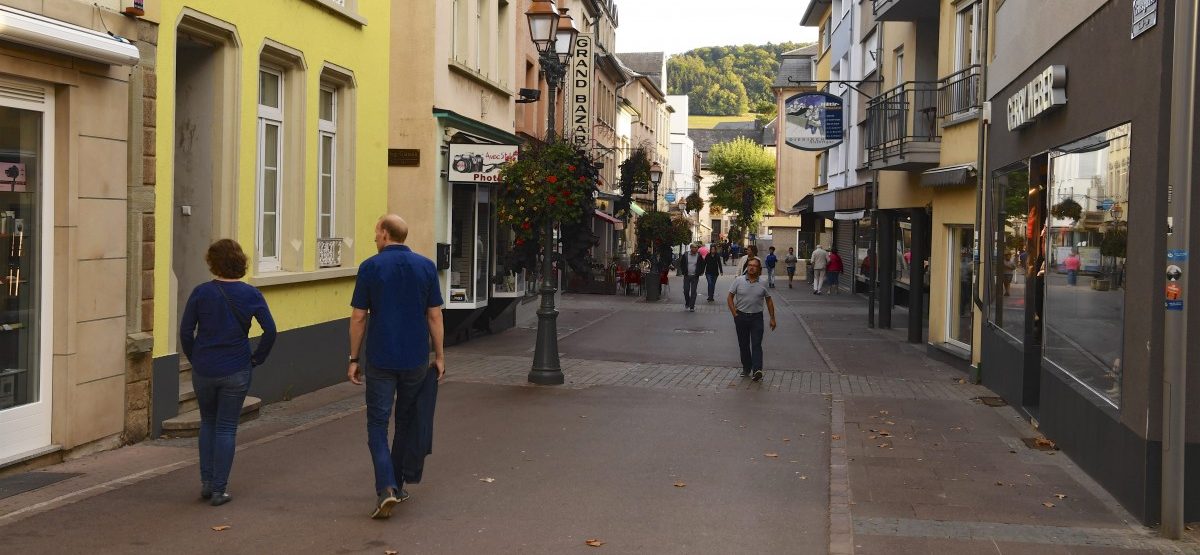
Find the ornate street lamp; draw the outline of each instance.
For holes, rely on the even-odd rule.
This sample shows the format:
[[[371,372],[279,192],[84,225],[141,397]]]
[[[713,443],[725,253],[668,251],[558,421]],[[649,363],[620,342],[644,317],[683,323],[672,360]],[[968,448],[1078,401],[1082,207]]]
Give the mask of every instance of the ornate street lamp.
[[[658,207],[658,192],[663,173],[660,163],[655,160],[650,169],[650,179],[653,185],[654,193],[653,210],[657,211]]]
[[[547,81],[548,91],[547,142],[555,139],[555,106],[558,86],[566,74],[569,59],[578,31],[566,9],[558,9],[552,0],[535,0],[526,14],[532,39],[539,53],[539,61]],[[527,378],[529,382],[541,385],[561,385],[566,380],[561,370],[557,341],[556,321],[558,313],[555,308],[554,299],[556,289],[552,280],[554,245],[554,222],[547,217],[544,230],[541,302],[538,312],[538,327],[534,360]]]

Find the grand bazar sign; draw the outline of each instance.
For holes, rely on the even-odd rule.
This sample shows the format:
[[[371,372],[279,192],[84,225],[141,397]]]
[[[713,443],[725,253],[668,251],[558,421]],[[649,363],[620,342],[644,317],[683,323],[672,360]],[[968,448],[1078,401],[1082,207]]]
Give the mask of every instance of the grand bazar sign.
[[[569,133],[577,146],[585,149],[591,141],[591,115],[593,57],[593,38],[591,34],[580,34],[576,38],[568,74],[572,82],[573,88],[572,100],[569,104],[568,120],[570,129]]]
[[[1025,127],[1033,123],[1038,118],[1048,111],[1063,105],[1067,102],[1066,91],[1067,74],[1066,67],[1062,65],[1055,65],[1049,67],[1032,81],[1023,87],[1007,101],[1008,119],[1008,130],[1011,131]]]

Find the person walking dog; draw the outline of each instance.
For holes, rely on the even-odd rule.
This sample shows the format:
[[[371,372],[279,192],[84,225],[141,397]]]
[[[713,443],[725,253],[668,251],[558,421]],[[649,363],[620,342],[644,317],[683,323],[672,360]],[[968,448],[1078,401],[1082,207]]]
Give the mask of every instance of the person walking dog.
[[[206,261],[215,279],[197,286],[190,295],[182,315],[179,332],[181,350],[192,365],[192,382],[200,413],[199,448],[199,468],[201,476],[201,498],[209,501],[212,506],[222,505],[232,500],[227,488],[236,448],[236,435],[243,405],[252,380],[252,369],[266,362],[276,338],[276,327],[266,301],[259,290],[241,281],[247,270],[247,257],[238,243],[229,239],[221,239],[211,244],[206,255]],[[252,317],[264,332],[253,352],[248,336]]]
[[[363,372],[359,364],[359,353],[365,333],[367,338],[366,398],[368,446],[374,467],[376,503],[370,518],[387,519],[396,504],[410,498],[404,483],[419,483],[423,472],[424,458],[431,450],[433,413],[437,387],[446,372],[443,342],[443,302],[436,267],[431,260],[414,252],[404,244],[408,235],[408,225],[399,215],[387,214],[375,226],[375,242],[379,253],[360,264],[351,303],[348,380],[356,385],[363,385]],[[388,426],[394,407],[396,425],[390,449],[388,443]],[[433,364],[428,360],[432,342]]]
[[[727,304],[735,322],[742,366],[742,376],[752,376],[752,381],[761,381],[763,377],[763,359],[762,340],[764,332],[763,317],[764,302],[770,314],[769,324],[772,330],[776,329],[775,307],[766,284],[759,279],[762,271],[762,262],[755,259],[748,262],[746,274],[735,278],[727,298]]]

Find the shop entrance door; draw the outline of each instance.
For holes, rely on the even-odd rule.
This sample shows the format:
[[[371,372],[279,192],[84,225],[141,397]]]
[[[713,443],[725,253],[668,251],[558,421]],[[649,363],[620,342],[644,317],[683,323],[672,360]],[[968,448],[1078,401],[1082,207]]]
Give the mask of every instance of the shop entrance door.
[[[0,79],[0,261],[3,265],[0,269],[0,462],[49,446],[51,442],[52,298],[53,287],[51,238],[53,229],[53,138],[47,130],[54,130],[52,89],[35,84]]]
[[[973,266],[973,228],[966,226],[950,226],[948,235],[949,239],[947,258],[949,276],[946,289],[947,301],[947,332],[946,336],[951,344],[970,351],[972,343],[974,314],[972,306],[971,294]]]

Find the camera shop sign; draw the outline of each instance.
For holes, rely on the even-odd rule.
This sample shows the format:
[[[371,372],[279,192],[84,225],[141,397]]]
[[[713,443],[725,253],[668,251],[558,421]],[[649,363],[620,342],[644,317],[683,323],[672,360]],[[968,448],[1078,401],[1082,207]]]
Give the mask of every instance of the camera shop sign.
[[[496,183],[500,181],[500,170],[506,163],[517,159],[518,153],[518,145],[470,144],[450,144],[450,167],[448,173],[449,181],[465,183]]]
[[[1063,105],[1067,102],[1066,91],[1067,74],[1066,67],[1062,65],[1055,65],[1047,68],[1032,81],[1023,87],[1007,101],[1008,121],[1008,130],[1011,131],[1031,125],[1038,118],[1049,111]]]

